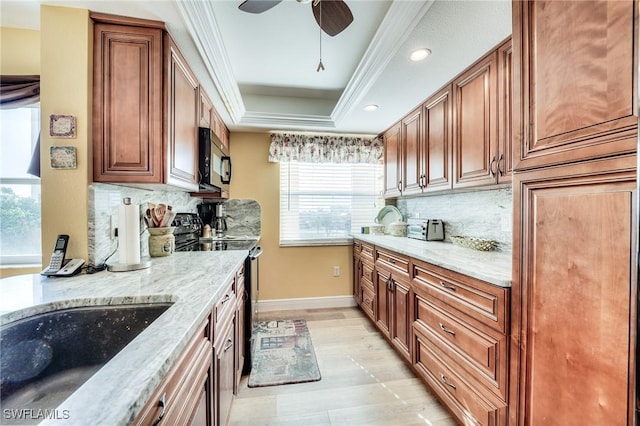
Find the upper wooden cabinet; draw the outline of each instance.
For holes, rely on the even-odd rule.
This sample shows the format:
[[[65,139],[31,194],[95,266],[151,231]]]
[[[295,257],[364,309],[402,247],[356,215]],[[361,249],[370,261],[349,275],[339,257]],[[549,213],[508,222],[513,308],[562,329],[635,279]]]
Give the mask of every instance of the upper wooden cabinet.
[[[453,139],[454,161],[453,165],[454,179],[453,188],[484,185],[495,183],[495,177],[492,170],[498,158],[497,153],[497,56],[496,52],[492,52],[477,62],[454,80],[453,85],[454,100],[453,129]]]
[[[515,169],[522,170],[542,166],[603,157],[618,153],[634,152],[637,143],[634,136],[637,128],[637,60],[634,53],[637,49],[637,23],[638,3],[633,1],[591,1],[586,8],[583,2],[564,2],[524,1],[513,3],[514,29],[514,43],[520,56],[515,62],[514,107],[523,108],[514,114],[514,128],[520,130],[514,147]]]
[[[94,88],[93,113],[94,181],[146,187],[165,185],[190,191],[198,191],[198,126],[215,127],[222,141],[228,145],[229,133],[206,94],[200,90],[199,83],[162,22],[91,13],[94,24]]]
[[[159,183],[163,178],[162,164],[163,150],[162,140],[163,130],[162,98],[163,90],[163,31],[158,28],[146,28],[105,23],[96,23],[94,27],[94,81],[93,110],[94,182]]]
[[[165,34],[165,59],[167,63],[167,71],[165,75],[166,116],[165,125],[167,149],[167,172],[166,183],[196,191],[198,187],[198,134],[200,95],[198,88],[198,82],[171,37]]]
[[[459,188],[506,183],[510,182],[512,171],[512,148],[513,136],[511,120],[513,105],[512,101],[513,83],[511,37],[482,58],[408,114],[384,134],[386,179],[385,197],[393,197]]]
[[[384,144],[385,180],[384,197],[395,197],[401,195],[401,181],[402,165],[401,161],[402,157],[401,153],[400,134],[401,123],[397,123],[391,128],[385,132],[383,136]]]

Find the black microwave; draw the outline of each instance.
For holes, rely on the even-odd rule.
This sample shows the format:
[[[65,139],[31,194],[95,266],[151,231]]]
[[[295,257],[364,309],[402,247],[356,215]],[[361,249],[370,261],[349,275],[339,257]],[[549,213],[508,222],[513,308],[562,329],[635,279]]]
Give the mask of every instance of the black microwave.
[[[199,127],[199,186],[201,191],[228,192],[231,179],[232,169],[231,158],[225,150],[223,145],[219,139],[210,128]]]

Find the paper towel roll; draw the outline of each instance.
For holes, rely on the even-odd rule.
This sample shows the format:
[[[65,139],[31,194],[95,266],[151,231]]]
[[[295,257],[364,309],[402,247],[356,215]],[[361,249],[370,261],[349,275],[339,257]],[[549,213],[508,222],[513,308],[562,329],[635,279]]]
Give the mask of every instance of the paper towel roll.
[[[140,227],[139,206],[136,204],[131,204],[131,199],[127,197],[123,199],[123,204],[119,206],[118,227],[119,249],[119,263],[126,265],[140,264]]]

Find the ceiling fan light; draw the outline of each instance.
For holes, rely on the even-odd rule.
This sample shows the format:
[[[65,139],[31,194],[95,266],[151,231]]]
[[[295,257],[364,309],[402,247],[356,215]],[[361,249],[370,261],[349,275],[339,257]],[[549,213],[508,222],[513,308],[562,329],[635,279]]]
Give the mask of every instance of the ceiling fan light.
[[[365,112],[366,111],[370,111],[369,112],[377,110],[379,107],[380,106],[373,104],[371,104],[364,107]]]
[[[413,61],[419,61],[423,60],[428,57],[431,53],[430,49],[426,48],[421,48],[413,51],[410,55],[410,59]]]

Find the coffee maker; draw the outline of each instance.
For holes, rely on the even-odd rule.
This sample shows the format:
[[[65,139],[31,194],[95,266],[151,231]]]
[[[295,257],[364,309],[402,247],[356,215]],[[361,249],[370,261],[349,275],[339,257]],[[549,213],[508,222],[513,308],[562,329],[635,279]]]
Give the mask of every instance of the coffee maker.
[[[221,202],[217,203],[205,203],[198,205],[198,213],[204,225],[209,225],[214,230],[216,238],[221,238],[225,236],[227,230],[226,215],[226,206]]]
[[[227,230],[226,215],[226,206],[222,203],[217,203],[215,209],[215,216],[214,227],[216,234],[216,238],[223,238],[225,235]]]

